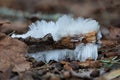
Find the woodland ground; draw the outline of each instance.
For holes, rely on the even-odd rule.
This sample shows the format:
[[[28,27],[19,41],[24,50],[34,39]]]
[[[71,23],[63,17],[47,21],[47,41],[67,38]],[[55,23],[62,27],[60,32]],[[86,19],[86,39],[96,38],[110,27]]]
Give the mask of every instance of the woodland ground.
[[[0,0],[0,80],[120,80],[120,0]],[[38,39],[30,38],[23,40],[25,39],[13,39],[9,36],[13,33],[17,33],[20,34],[24,33],[28,31],[28,25],[37,20],[39,20],[44,19],[48,21],[52,20],[55,21],[63,14],[69,14],[75,17],[77,17],[81,16],[87,18],[92,18],[96,20],[100,23],[103,37],[102,38],[102,45],[98,52],[99,56],[97,60],[95,61],[88,59],[88,60],[84,62],[76,61],[71,61],[68,59],[58,62],[52,60],[48,63],[40,62],[36,62],[33,58],[25,57],[26,52],[36,52],[41,50],[52,49],[54,48],[51,45],[53,41],[48,39],[48,37],[44,37],[43,39]],[[67,48],[63,45],[62,46],[57,45],[57,48]],[[62,41],[59,43],[64,45],[64,40],[63,44]],[[68,46],[66,47],[73,48],[72,46]]]

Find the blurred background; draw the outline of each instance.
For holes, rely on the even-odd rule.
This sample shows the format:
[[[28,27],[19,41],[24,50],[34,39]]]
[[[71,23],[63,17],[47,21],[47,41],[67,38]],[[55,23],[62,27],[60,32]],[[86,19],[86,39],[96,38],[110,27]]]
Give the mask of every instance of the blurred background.
[[[0,0],[0,19],[18,20],[20,20],[31,19],[33,22],[38,19],[55,20],[60,16],[63,14],[67,14],[71,15],[75,17],[79,17],[92,18],[98,20],[102,26],[113,26],[120,27],[120,0]]]

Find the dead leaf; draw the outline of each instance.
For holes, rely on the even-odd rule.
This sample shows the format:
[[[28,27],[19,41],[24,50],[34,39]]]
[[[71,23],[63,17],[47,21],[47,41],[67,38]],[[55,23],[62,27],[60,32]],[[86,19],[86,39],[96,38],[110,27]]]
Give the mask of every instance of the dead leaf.
[[[102,42],[102,46],[112,46],[117,44],[117,42],[113,40],[111,40],[103,39]]]
[[[98,68],[102,66],[102,65],[103,64],[98,61],[91,61],[90,63],[90,67],[93,68]]]
[[[65,64],[64,67],[64,69],[68,70],[72,70],[72,66],[71,68],[70,64]]]
[[[81,67],[86,67],[93,68],[97,68],[102,66],[102,63],[98,62],[100,61],[87,60],[84,62],[77,62],[77,64]]]
[[[34,80],[32,77],[32,72],[31,71],[27,71],[23,73],[19,73],[19,80]]]
[[[105,57],[114,57],[119,55],[115,52],[106,52],[108,53],[104,53]]]
[[[98,77],[100,75],[100,71],[96,69],[94,69],[90,74],[91,77]]]
[[[89,67],[89,63],[83,62],[77,62],[77,64],[81,67]]]
[[[97,32],[95,31],[88,33],[84,35],[84,41],[82,42],[87,43],[94,41],[96,42],[97,38],[96,37]]]
[[[64,64],[69,64],[69,62],[65,61],[60,61],[61,64],[66,65]]]
[[[27,23],[25,22],[16,21],[12,23],[11,26],[10,26],[13,31],[15,31],[15,33],[20,34],[26,33],[27,32],[29,28]]]
[[[12,24],[8,21],[1,21],[0,24],[0,32],[8,34],[8,33],[12,32],[12,30],[10,26]]]
[[[113,44],[115,41],[115,40],[119,40],[120,38],[120,28],[118,27],[112,26],[107,28],[105,27],[101,27],[101,31],[103,35],[103,39],[107,39],[109,44]],[[112,41],[113,41],[114,42],[112,42]],[[111,42],[111,43],[110,43],[110,42]]]
[[[120,76],[120,69],[116,70],[114,70],[109,73],[106,75],[105,76],[106,79],[109,80],[116,78]]]
[[[63,74],[66,79],[71,77],[71,73],[68,71],[64,71]]]
[[[18,21],[10,23],[10,22],[6,20],[7,21],[0,21],[0,32],[8,34],[14,31],[15,33],[22,34],[27,32],[28,30],[28,24],[27,23]]]
[[[64,69],[68,70],[72,70],[72,67],[71,67],[69,62],[63,61],[59,62],[64,65]]]
[[[19,72],[24,71],[30,68],[30,63],[26,61],[25,55],[27,52],[27,45],[24,43],[16,39],[12,39],[11,37],[4,35],[6,34],[0,33],[0,71],[4,72],[5,71],[9,68],[10,65],[13,65],[14,66],[13,71],[15,71]]]
[[[0,80],[9,80],[10,77],[12,73],[13,65],[10,65],[8,69],[4,72],[3,72],[1,77]]]
[[[110,27],[109,32],[110,30],[109,39],[120,40],[120,28],[116,27]]]

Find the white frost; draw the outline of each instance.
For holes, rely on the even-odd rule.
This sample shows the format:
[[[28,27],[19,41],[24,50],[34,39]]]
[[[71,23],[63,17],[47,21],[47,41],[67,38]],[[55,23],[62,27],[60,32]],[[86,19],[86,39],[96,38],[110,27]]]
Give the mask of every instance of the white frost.
[[[74,19],[70,16],[65,15],[61,17],[55,22],[51,21],[49,22],[43,21],[45,20],[34,22],[36,23],[31,23],[33,24],[29,26],[30,29],[27,33],[20,35],[13,34],[12,36],[13,38],[16,37],[26,38],[30,36],[36,38],[41,38],[45,36],[46,34],[51,33],[53,37],[54,40],[57,41],[61,39],[63,37],[70,36],[74,36],[76,34],[83,34],[88,33],[94,31],[98,32],[97,31],[99,30],[99,26],[98,22],[97,22],[94,20],[90,19],[86,19],[82,18]]]
[[[27,55],[31,57],[32,57],[37,61],[49,62],[51,60],[59,61],[62,60],[69,58],[71,60],[77,60],[84,61],[88,58],[90,58],[96,60],[98,56],[97,49],[98,48],[96,44],[90,43],[86,44],[79,44],[76,48],[75,50],[64,49],[60,50],[53,50],[40,52],[36,53],[31,53]]]
[[[73,53],[75,52],[73,50],[63,49],[61,50],[54,50],[44,51],[36,53],[31,53],[27,55],[34,58],[35,58],[36,62],[37,61],[49,62],[51,60],[59,61],[64,59],[69,58],[70,60],[74,60],[74,58],[75,58]]]
[[[96,44],[92,43],[88,43],[86,44],[82,44],[78,45],[74,51],[74,53],[76,57],[75,59],[77,60],[84,61],[88,58],[90,58],[96,60],[98,56],[98,46]]]

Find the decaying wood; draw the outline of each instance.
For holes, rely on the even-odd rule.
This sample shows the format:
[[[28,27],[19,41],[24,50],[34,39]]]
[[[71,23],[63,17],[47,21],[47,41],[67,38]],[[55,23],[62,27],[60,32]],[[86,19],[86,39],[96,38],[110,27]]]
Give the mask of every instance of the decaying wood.
[[[93,41],[96,42],[97,41],[96,38],[96,34],[98,34],[94,31],[89,33],[88,33],[84,35],[78,34],[80,35],[76,35],[73,37],[68,36],[66,37],[61,38],[59,41],[54,41],[52,35],[50,34],[45,35],[43,38],[37,38],[29,37],[25,39],[21,38],[16,38],[26,43],[29,47],[28,53],[29,52],[34,52],[46,50],[61,49],[75,49],[76,46],[81,43],[89,43]]]

